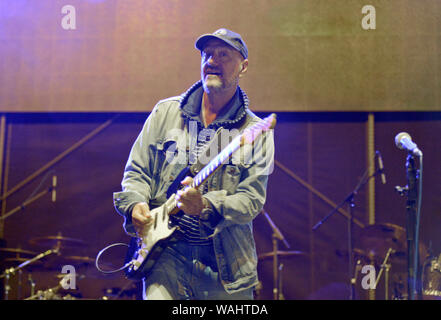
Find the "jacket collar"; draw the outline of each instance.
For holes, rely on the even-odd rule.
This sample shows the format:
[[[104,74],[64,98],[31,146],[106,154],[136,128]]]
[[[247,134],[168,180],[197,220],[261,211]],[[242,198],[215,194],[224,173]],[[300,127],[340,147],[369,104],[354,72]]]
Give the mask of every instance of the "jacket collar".
[[[228,107],[226,108],[224,113],[219,114],[215,121],[210,126],[216,127],[232,125],[243,119],[247,113],[249,102],[248,98],[243,90],[239,86],[236,92],[232,99],[228,103]],[[184,116],[191,120],[201,123],[200,115],[200,111],[203,92],[202,81],[199,80],[183,94],[181,96],[180,107]]]

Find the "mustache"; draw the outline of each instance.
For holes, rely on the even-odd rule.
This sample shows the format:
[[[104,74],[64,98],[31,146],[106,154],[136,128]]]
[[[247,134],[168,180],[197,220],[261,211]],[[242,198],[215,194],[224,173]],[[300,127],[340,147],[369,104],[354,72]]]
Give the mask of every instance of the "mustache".
[[[206,67],[205,69],[204,67],[204,73],[207,74],[213,73],[216,74],[220,74],[222,73],[221,70],[217,69],[219,68],[210,67]]]

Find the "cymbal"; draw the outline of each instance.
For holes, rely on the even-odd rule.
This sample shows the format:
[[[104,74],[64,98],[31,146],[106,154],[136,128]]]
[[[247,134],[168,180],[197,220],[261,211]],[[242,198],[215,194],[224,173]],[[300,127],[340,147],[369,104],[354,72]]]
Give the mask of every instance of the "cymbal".
[[[64,265],[73,265],[79,267],[82,265],[88,265],[93,264],[95,263],[95,259],[85,256],[62,256],[57,260],[59,260],[58,263]]]
[[[95,260],[93,258],[78,256],[51,255],[45,258],[45,262],[44,266],[48,271],[57,270],[61,270],[62,266],[67,265],[72,265],[79,268],[79,267],[86,266],[91,265],[89,264],[94,264]]]
[[[73,263],[71,264],[93,264],[95,263],[95,259],[85,256],[66,256],[64,259]]]
[[[358,258],[367,259],[367,254],[364,250],[357,248],[353,248],[353,252],[354,258]],[[346,259],[349,257],[348,250],[335,250],[335,254],[340,258],[344,258]]]
[[[370,225],[362,229],[361,236],[361,247],[368,255],[372,255],[375,257],[384,257],[387,253],[389,249],[393,249],[397,253],[406,252],[406,233],[404,228],[400,226],[389,223]],[[396,256],[401,257],[401,254],[396,254]]]
[[[39,246],[44,247],[52,248],[53,247],[58,246],[62,248],[67,248],[84,247],[85,245],[84,241],[77,239],[65,237],[63,237],[60,233],[56,236],[51,236],[34,238],[30,240],[30,244]]]
[[[64,273],[58,274],[58,273],[53,276],[58,279],[62,279],[66,277],[67,276],[73,276],[79,279],[81,279],[85,278],[85,275],[83,274],[78,273],[74,272],[76,273]]]
[[[280,250],[276,252],[276,255],[283,258],[297,256],[303,256],[307,254],[301,251],[280,251]],[[267,259],[275,257],[274,256],[274,252],[272,251],[259,255],[258,258],[259,260],[263,260]]]
[[[26,255],[34,256],[38,254],[37,253],[19,248],[0,248],[0,252],[4,252],[10,256],[14,255],[20,256],[21,254]]]

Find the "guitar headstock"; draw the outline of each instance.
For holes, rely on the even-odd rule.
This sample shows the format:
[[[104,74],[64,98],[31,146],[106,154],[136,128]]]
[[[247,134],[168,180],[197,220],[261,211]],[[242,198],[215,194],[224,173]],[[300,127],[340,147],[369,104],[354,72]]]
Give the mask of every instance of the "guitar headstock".
[[[245,129],[242,135],[241,143],[243,144],[247,143],[248,144],[252,144],[256,138],[264,132],[268,131],[269,130],[274,129],[275,126],[277,121],[276,119],[277,117],[275,113],[272,113],[272,114],[258,122],[258,123],[254,125],[249,128]]]

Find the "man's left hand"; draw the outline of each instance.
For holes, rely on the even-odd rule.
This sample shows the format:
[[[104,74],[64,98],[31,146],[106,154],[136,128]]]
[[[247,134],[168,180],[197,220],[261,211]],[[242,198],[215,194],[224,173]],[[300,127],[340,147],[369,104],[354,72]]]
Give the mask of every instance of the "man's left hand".
[[[188,215],[199,215],[204,207],[204,199],[201,194],[197,189],[190,187],[193,180],[191,177],[186,177],[181,183],[185,186],[183,189],[178,191],[175,197],[177,202],[177,206]]]

